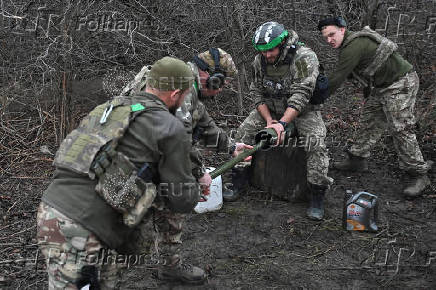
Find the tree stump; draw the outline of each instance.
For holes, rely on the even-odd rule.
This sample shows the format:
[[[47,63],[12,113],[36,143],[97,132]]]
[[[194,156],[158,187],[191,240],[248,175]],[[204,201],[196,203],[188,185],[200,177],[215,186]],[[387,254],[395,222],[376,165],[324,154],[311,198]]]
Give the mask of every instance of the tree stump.
[[[250,181],[251,185],[262,190],[270,192],[273,195],[285,200],[292,201],[305,199],[307,192],[307,181],[306,154],[303,147],[290,147],[276,146],[265,150],[261,150],[255,153],[253,157],[250,174]]]

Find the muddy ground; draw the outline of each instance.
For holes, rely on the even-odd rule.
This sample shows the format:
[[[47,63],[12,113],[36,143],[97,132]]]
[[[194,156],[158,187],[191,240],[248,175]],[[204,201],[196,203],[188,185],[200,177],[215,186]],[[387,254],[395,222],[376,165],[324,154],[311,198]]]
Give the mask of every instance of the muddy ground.
[[[305,217],[306,203],[290,203],[253,188],[237,202],[224,204],[222,209],[213,213],[189,215],[183,238],[184,242],[184,256],[189,262],[207,269],[210,277],[205,285],[197,287],[163,283],[153,278],[151,266],[134,266],[123,274],[122,289],[304,289],[364,289],[368,288],[413,289],[436,289],[436,172],[431,173],[432,186],[424,196],[413,201],[406,201],[401,194],[405,178],[397,168],[397,161],[389,132],[377,145],[370,160],[370,173],[344,173],[332,171],[328,174],[336,180],[327,198],[325,219],[321,222],[310,221]],[[45,289],[47,284],[44,264],[35,245],[35,223],[36,209],[43,191],[48,185],[53,169],[51,163],[53,156],[37,145],[15,152],[14,163],[3,165],[0,180],[0,289]],[[329,135],[327,142],[332,160],[343,158],[351,135],[356,128],[363,100],[351,89],[328,101],[323,112]],[[356,192],[363,190],[378,195],[380,204],[378,224],[380,230],[376,233],[347,232],[342,227],[342,208],[343,198],[346,188]],[[206,102],[208,109],[220,125],[226,125],[227,129],[235,128],[248,112],[250,103],[247,99],[247,109],[239,118],[230,99],[222,96]],[[425,158],[436,161],[436,140],[430,127],[418,135]],[[207,163],[214,165],[226,160],[227,156],[205,152]],[[53,152],[57,149],[49,144],[48,149]],[[357,95],[351,99],[343,96]]]

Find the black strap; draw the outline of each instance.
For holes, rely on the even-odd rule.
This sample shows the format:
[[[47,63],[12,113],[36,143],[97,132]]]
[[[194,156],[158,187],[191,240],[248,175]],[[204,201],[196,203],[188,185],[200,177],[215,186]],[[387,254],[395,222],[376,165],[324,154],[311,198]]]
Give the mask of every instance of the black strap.
[[[266,74],[266,68],[267,64],[266,59],[262,54],[260,55],[261,59],[261,67],[263,78]]]
[[[203,60],[196,55],[195,55],[193,59],[193,62],[201,69],[199,70],[206,71],[208,72],[209,70],[210,69],[208,64]]]
[[[213,47],[209,49],[209,51],[214,61],[215,66],[214,71],[215,72],[221,72],[220,63],[220,54],[218,49]]]
[[[319,64],[319,73],[325,74],[325,69],[323,64]]]
[[[286,56],[283,61],[286,64],[291,64],[297,51],[297,50],[302,46],[297,43],[293,45],[292,44],[289,49]]]

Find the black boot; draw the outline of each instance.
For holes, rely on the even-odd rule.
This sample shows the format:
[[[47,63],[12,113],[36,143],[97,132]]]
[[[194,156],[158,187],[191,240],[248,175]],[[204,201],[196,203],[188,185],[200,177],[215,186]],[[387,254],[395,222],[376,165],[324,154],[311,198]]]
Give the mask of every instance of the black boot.
[[[229,202],[236,201],[240,196],[243,193],[247,190],[248,186],[249,171],[249,167],[235,167],[237,168],[232,168],[231,176],[232,182],[230,186],[225,186],[222,194],[223,196],[223,200],[227,202]]]
[[[339,162],[334,162],[333,165],[333,169],[335,169],[345,171],[359,171],[364,172],[368,171],[368,164],[367,159],[362,157],[356,156],[347,151],[348,157],[346,160]]]
[[[329,187],[322,185],[309,184],[309,187],[311,195],[310,205],[307,211],[307,215],[309,219],[321,221],[323,219],[324,213],[324,198],[326,193]]]

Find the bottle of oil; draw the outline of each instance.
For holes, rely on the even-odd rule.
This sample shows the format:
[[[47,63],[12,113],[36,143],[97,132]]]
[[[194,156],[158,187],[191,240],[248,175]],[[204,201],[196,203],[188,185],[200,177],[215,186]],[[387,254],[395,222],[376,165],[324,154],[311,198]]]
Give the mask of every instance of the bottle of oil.
[[[360,192],[353,194],[351,190],[347,190],[344,199],[343,222],[343,226],[346,230],[357,231],[363,231],[376,232],[378,229],[376,222],[378,215],[378,205],[377,201],[378,197],[376,195],[365,192]]]

